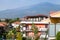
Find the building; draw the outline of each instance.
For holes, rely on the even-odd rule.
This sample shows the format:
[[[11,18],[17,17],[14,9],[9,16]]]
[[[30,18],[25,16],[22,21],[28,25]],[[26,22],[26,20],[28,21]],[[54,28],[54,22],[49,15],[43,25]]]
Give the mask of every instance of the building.
[[[33,37],[34,35],[33,31],[31,30],[32,26],[32,23],[34,23],[34,24],[38,29],[38,35],[40,35],[40,39],[44,40],[42,39],[45,38],[46,33],[46,30],[47,32],[49,22],[46,21],[47,18],[48,20],[48,16],[42,15],[36,15],[34,16],[27,16],[23,18],[22,17],[22,21],[20,23],[24,25],[23,28],[24,33],[23,36],[26,37],[26,36]],[[48,34],[47,37],[46,38],[48,38]]]
[[[0,22],[0,38],[2,38],[3,33],[6,31],[7,23],[5,22]]]
[[[16,21],[12,23],[13,28],[15,28],[19,27],[20,23],[20,21]]]
[[[51,12],[50,14],[49,21],[50,19],[49,30],[49,40],[55,40],[55,37],[58,31],[60,31],[60,11],[56,11],[58,12]]]

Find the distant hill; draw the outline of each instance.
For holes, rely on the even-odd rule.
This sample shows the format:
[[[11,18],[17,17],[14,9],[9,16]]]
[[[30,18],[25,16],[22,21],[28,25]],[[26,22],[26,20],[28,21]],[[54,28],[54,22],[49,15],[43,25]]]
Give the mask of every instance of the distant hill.
[[[29,15],[35,15],[42,14],[49,15],[49,12],[52,11],[60,11],[60,5],[58,5],[50,3],[44,2],[46,3],[42,3],[30,6],[25,8],[26,7],[22,8],[10,9],[8,10],[0,11],[0,18],[14,18],[21,17],[19,18]]]

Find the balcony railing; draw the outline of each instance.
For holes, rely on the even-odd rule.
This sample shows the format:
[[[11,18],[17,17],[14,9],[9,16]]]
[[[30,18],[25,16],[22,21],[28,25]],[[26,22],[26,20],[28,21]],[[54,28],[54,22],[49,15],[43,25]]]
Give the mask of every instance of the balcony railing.
[[[46,35],[41,34],[43,35],[40,35],[40,38],[46,38],[44,37],[48,38],[48,35],[44,34]]]
[[[48,28],[39,28],[38,31],[47,31]],[[33,31],[31,29],[27,29],[24,27],[23,26],[23,31]]]
[[[42,31],[47,31],[48,28],[40,28],[37,30]]]
[[[45,24],[49,24],[49,22],[45,22],[37,21],[22,21],[19,23],[31,24],[32,24],[32,22],[35,24],[40,24],[41,23]]]
[[[31,22],[32,21],[36,22],[40,22],[40,21],[28,20],[23,20],[21,21],[27,22]]]

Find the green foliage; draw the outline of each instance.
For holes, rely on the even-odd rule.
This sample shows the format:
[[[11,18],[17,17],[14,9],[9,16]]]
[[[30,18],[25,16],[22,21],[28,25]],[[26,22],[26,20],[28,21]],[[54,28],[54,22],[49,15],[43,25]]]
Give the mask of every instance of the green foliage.
[[[60,32],[58,32],[56,36],[56,40],[60,40]]]
[[[7,39],[12,39],[12,35],[14,35],[13,31],[11,29],[6,36]]]
[[[6,38],[7,40],[14,39],[16,35],[16,29],[14,27],[13,29],[9,29],[8,33],[6,34]]]
[[[16,40],[22,40],[22,32],[20,32],[20,27],[19,25],[16,29]]]
[[[13,19],[6,19],[6,23],[7,22],[11,23],[16,21],[20,21],[20,18],[17,18]]]
[[[18,18],[16,18],[14,19],[19,21],[21,19]]]
[[[40,37],[38,35],[35,40],[39,40]]]
[[[38,28],[33,24],[35,23],[32,23],[32,29],[34,33],[34,40],[39,40],[38,32]]]
[[[16,34],[16,30],[15,28],[11,31],[15,34]]]
[[[22,40],[22,37],[21,32],[17,32],[16,35],[16,40]]]
[[[31,37],[27,37],[27,39],[25,40],[32,40],[32,38]]]
[[[6,19],[5,22],[10,23],[8,22],[12,19]]]
[[[32,29],[34,33],[34,35],[38,33],[38,29],[34,24],[33,22],[32,24]]]

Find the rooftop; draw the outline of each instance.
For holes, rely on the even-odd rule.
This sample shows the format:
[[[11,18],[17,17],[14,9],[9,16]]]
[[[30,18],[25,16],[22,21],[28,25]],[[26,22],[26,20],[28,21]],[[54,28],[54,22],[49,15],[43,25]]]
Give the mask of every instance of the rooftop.
[[[50,13],[50,17],[56,18],[60,18],[60,11],[56,11],[58,12],[52,12]]]
[[[29,18],[40,17],[49,17],[47,15],[39,14],[38,15],[30,16],[23,17],[25,18]]]

